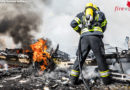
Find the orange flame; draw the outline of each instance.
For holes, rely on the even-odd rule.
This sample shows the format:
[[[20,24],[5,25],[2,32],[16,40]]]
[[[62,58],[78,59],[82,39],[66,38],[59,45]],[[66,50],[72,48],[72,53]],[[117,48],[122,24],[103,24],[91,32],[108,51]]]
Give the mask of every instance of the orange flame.
[[[43,62],[43,65],[40,66],[42,71],[44,71],[45,70],[47,65],[48,65],[47,60],[49,57],[50,59],[50,54],[45,50],[47,50],[46,41],[42,40],[44,39],[39,39],[38,42],[35,43],[29,46],[32,48],[33,52],[33,62],[41,62],[43,59],[44,64]]]
[[[27,50],[23,50],[23,48],[21,52],[21,50],[16,50],[16,52],[17,54],[22,53],[27,53],[31,51]]]

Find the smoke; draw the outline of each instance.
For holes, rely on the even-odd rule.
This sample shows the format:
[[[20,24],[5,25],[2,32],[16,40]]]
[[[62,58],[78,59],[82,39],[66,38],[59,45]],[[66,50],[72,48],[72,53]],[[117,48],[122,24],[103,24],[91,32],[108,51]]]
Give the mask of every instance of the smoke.
[[[33,32],[37,33],[39,31],[39,27],[42,23],[42,13],[40,13],[40,10],[38,6],[38,1],[37,3],[33,2],[29,2],[27,3],[20,3],[8,4],[8,3],[5,5],[9,6],[5,9],[7,10],[1,10],[0,15],[0,32],[1,36],[7,36],[11,37],[15,45],[20,44],[21,44],[21,47],[27,48],[30,44],[35,35],[32,35],[31,32]],[[8,42],[8,46],[7,47],[11,46]]]
[[[130,75],[130,70],[129,68],[126,72],[126,74]]]
[[[126,4],[127,0],[119,1],[115,0],[114,2],[113,0],[107,1],[106,0],[102,1],[96,0],[97,1],[89,0],[91,1],[81,0],[68,0],[70,1],[62,0],[39,0],[37,1],[32,1],[31,3],[21,4],[7,4],[9,8],[5,10],[1,10],[0,15],[0,30],[1,36],[10,36],[10,38],[13,38],[14,44],[22,44],[22,47],[27,46],[26,43],[30,43],[31,39],[35,37],[35,38],[46,37],[52,40],[53,44],[57,45],[59,42],[60,48],[60,49],[64,51],[69,53],[71,56],[75,56],[75,53],[78,45],[79,35],[70,27],[70,23],[72,19],[76,16],[76,14],[84,10],[86,3],[91,2],[95,4],[100,7],[100,8],[105,14],[108,22],[108,26],[104,36],[104,42],[107,43],[111,44],[113,46],[118,46],[122,48],[127,48],[124,44],[124,40],[127,34],[128,37],[130,33],[129,30],[130,29],[128,24],[129,16],[129,12],[125,11],[119,12],[115,12],[115,6],[119,6],[126,7]],[[10,43],[5,47],[11,47]],[[43,19],[45,21],[42,23]]]
[[[8,70],[8,64],[4,61],[1,60],[0,63],[0,65],[4,68],[0,69],[0,71],[7,70]]]
[[[123,11],[115,12],[115,6],[118,6],[127,7],[126,4],[127,0],[111,0],[107,1],[107,0],[102,1],[98,0],[95,1],[91,0],[70,0],[69,1],[63,0],[51,0],[49,6],[48,4],[45,8],[44,14],[45,13],[44,17],[44,21],[42,29],[44,29],[44,31],[40,31],[45,34],[43,35],[49,38],[54,42],[52,43],[59,43],[60,47],[60,49],[64,51],[69,53],[72,56],[74,56],[78,45],[79,35],[70,27],[70,23],[74,18],[76,15],[78,13],[83,11],[86,4],[86,3],[91,2],[95,4],[100,7],[101,11],[102,11],[105,13],[108,23],[107,29],[105,33],[104,34],[104,42],[109,44],[115,47],[116,46],[123,48],[126,48],[126,46],[124,46],[125,38],[127,35],[128,37],[130,33],[129,28],[130,30],[129,23],[129,12],[127,11]],[[40,35],[39,33],[37,36]]]
[[[4,42],[5,41],[0,39],[0,47],[1,45],[0,49],[5,48],[7,48],[4,46],[6,46]]]
[[[88,79],[97,78],[95,77],[100,77],[100,75],[96,70],[95,72],[95,68],[98,68],[95,66],[91,66],[89,67],[85,67],[82,72],[83,72],[84,78]]]
[[[115,7],[118,6],[122,7],[126,7],[127,0],[108,0],[110,1],[104,0],[103,1],[97,0],[96,1],[90,0],[68,0],[70,1],[62,0],[52,0],[49,5],[45,7],[45,13],[43,27],[44,31],[42,31],[46,37],[50,38],[53,42],[54,43],[59,43],[60,47],[60,50],[62,50],[70,54],[71,57],[75,56],[76,51],[78,46],[79,37],[80,35],[75,32],[70,26],[70,23],[78,13],[83,11],[86,4],[86,3],[91,2],[99,6],[100,10],[104,12],[107,20],[108,22],[107,28],[104,34],[104,38],[103,39],[104,43],[110,44],[113,47],[119,47],[122,49],[128,49],[128,47],[126,44],[125,40],[126,36],[130,37],[130,33],[129,20],[130,19],[129,15],[129,11],[123,11],[115,12]],[[86,78],[90,78],[91,76],[95,77],[99,75],[93,71],[95,70],[91,70],[87,69],[88,70],[87,72],[86,69],[83,72]],[[123,67],[125,71],[125,73],[127,73],[126,71],[129,70],[129,65],[126,65],[126,63],[123,63]],[[114,68],[120,71],[119,65],[114,65],[116,66],[112,68],[114,69]],[[112,52],[114,51],[110,51],[110,53]],[[89,76],[86,74],[90,74]]]
[[[64,68],[56,67],[53,71],[49,72],[43,73],[42,77],[44,77],[41,79],[47,79],[45,80],[53,79],[58,80],[62,78],[62,77],[66,77],[69,78],[69,72],[70,74],[69,70],[70,72],[70,68]]]
[[[29,45],[28,43],[30,43],[30,42],[33,37],[30,33],[31,30],[33,30],[37,31],[38,29],[39,21],[38,16],[34,13],[28,13],[27,15],[23,14],[25,15],[18,15],[12,19],[10,19],[7,17],[3,18],[0,23],[0,33],[6,34],[4,33],[10,33],[8,34],[12,37],[15,44],[21,43],[22,45],[22,47]],[[30,18],[28,15],[28,14],[32,14]],[[34,21],[36,22],[33,22]]]
[[[127,48],[124,44],[124,40],[127,34],[128,37],[130,33],[129,30],[129,13],[128,11],[123,11],[115,12],[115,7],[118,6],[127,7],[126,4],[127,0],[120,1],[116,0],[112,0],[108,1],[106,0],[102,1],[96,0],[97,1],[89,0],[91,1],[81,0],[68,0],[70,1],[62,0],[39,0],[37,1],[32,1],[31,3],[21,4],[7,4],[9,8],[6,8],[6,10],[1,10],[0,15],[0,33],[4,36],[10,36],[11,39],[12,37],[15,44],[15,45],[20,43],[21,45],[22,43],[22,47],[26,46],[26,43],[30,43],[31,39],[35,37],[35,38],[46,37],[52,40],[54,45],[60,44],[60,49],[64,51],[69,53],[71,56],[75,56],[75,53],[78,45],[79,35],[70,27],[70,23],[72,19],[76,16],[76,14],[84,10],[86,3],[91,2],[95,4],[100,7],[101,11],[105,13],[108,23],[107,29],[105,33],[104,34],[104,42],[107,43],[111,44],[113,46],[117,46],[123,48]],[[7,46],[8,48],[9,46],[10,42]],[[45,21],[42,23],[43,19]]]
[[[50,5],[52,1],[50,0],[42,0],[46,5]]]

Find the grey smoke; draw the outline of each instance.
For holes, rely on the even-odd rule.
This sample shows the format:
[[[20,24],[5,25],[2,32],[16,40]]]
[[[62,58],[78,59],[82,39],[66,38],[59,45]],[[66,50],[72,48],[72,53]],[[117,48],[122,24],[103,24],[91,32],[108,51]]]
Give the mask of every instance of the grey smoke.
[[[107,29],[104,36],[104,42],[107,43],[111,44],[113,46],[117,46],[122,48],[126,48],[128,47],[124,46],[125,38],[126,36],[130,36],[130,31],[129,22],[130,18],[129,16],[129,12],[125,11],[121,12],[115,12],[114,10],[116,5],[117,6],[126,7],[126,1],[128,0],[101,0],[103,1],[97,0],[96,1],[90,0],[68,0],[70,1],[62,0],[42,0],[44,4],[37,0],[36,2],[32,4],[34,6],[30,6],[30,5],[28,6],[32,8],[25,9],[28,5],[22,6],[24,5],[11,5],[7,6],[13,8],[9,8],[5,11],[1,11],[0,14],[0,21],[3,27],[0,30],[1,34],[8,35],[14,37],[13,39],[16,44],[20,42],[24,43],[24,39],[28,41],[32,39],[34,35],[37,38],[44,37],[42,36],[49,38],[53,43],[57,45],[59,42],[60,48],[60,49],[68,53],[72,56],[74,56],[78,45],[79,35],[70,27],[70,23],[72,19],[76,16],[76,14],[84,10],[86,3],[91,2],[95,4],[100,7],[100,8],[105,14],[108,21],[108,24]],[[41,20],[44,20],[44,23],[43,23],[41,28],[39,30],[39,24],[41,24]],[[31,34],[30,31],[36,31],[36,33]],[[21,28],[16,31],[16,32],[13,30],[17,30],[16,26]],[[44,12],[44,14],[42,18],[41,15],[43,12]],[[25,34],[21,35],[20,34],[24,32],[24,33]],[[14,34],[17,33],[15,37]],[[19,38],[21,40],[16,40]],[[19,24],[15,23],[18,22]],[[46,6],[41,6],[44,5]],[[13,22],[14,24],[11,23]]]
[[[8,34],[12,37],[15,44],[21,43],[22,45],[22,47],[29,45],[28,43],[30,43],[32,38],[34,37],[30,34],[31,29],[32,30],[36,30],[36,31],[38,30],[38,26],[40,22],[39,23],[39,18],[35,13],[27,13],[27,15],[25,14],[16,16],[15,18],[11,19],[10,19],[7,17],[3,18],[3,20],[1,20],[0,25],[0,33],[4,34],[6,33],[10,33]],[[28,16],[28,14],[29,14],[32,16]],[[36,22],[33,22],[34,21]]]
[[[76,14],[84,10],[86,3],[91,2],[95,4],[100,7],[100,9],[104,12],[106,16],[108,21],[108,25],[107,29],[105,33],[104,42],[107,43],[111,44],[113,46],[118,46],[122,48],[126,48],[126,46],[124,44],[125,41],[124,40],[127,35],[128,37],[130,33],[129,30],[129,12],[125,11],[121,12],[115,12],[115,6],[119,6],[126,7],[126,4],[127,0],[119,1],[115,0],[117,1],[109,0],[110,1],[105,0],[103,1],[95,0],[97,1],[89,0],[91,1],[81,0],[68,0],[70,1],[62,0],[41,0],[37,1],[33,1],[36,3],[25,4],[25,5],[22,4],[18,5],[20,4],[14,5],[16,4],[10,5],[9,3],[7,10],[1,10],[0,15],[0,22],[4,21],[3,22],[2,26],[6,26],[7,27],[3,27],[0,31],[1,32],[5,34],[5,32],[8,31],[4,29],[9,29],[8,26],[11,26],[10,22],[13,22],[13,19],[18,19],[15,21],[19,21],[21,16],[25,19],[28,18],[33,20],[30,20],[35,22],[29,24],[29,27],[24,28],[26,27],[23,25],[16,24],[22,28],[19,29],[21,29],[25,28],[24,30],[18,30],[18,35],[14,36],[14,38],[13,39],[16,44],[20,42],[29,41],[34,35],[36,39],[37,38],[44,37],[50,38],[53,42],[53,43],[57,45],[59,42],[60,46],[60,49],[72,55],[70,56],[74,56],[78,45],[79,35],[70,27],[70,23],[72,19],[76,16]],[[11,36],[15,35],[14,34],[14,30],[8,30],[12,33],[6,33],[6,35]],[[29,30],[25,31],[26,34],[18,36],[20,34],[19,33],[24,32],[25,29],[26,29],[29,28]],[[40,25],[42,20],[45,20],[39,30],[37,27],[41,26]],[[22,37],[27,35],[27,39],[23,39]],[[36,28],[37,29],[33,28],[30,29],[31,26],[36,26]],[[22,22],[27,22],[28,20],[29,19],[25,20],[26,21],[23,20]],[[30,33],[30,31],[32,32],[33,31],[37,31],[34,33]],[[8,20],[9,22],[9,24],[5,24]],[[21,39],[19,40],[15,39],[17,38]],[[42,16],[41,14],[43,13],[44,15]],[[35,29],[36,30],[33,30],[31,29]],[[5,20],[2,19],[6,18],[5,19]],[[24,46],[23,43],[22,46]]]
[[[35,36],[31,34],[32,31],[36,33],[39,31],[39,26],[41,25],[42,21],[42,13],[39,12],[39,8],[36,6],[38,5],[33,3],[35,2],[32,2],[28,3],[23,3],[25,4],[21,3],[9,4],[7,2],[7,9],[5,10],[1,10],[0,15],[0,34],[2,35],[9,36],[14,40],[12,41],[16,44],[21,44],[21,47],[26,48],[28,48],[31,43],[31,42],[34,37]],[[8,46],[12,46],[9,44],[8,42]]]

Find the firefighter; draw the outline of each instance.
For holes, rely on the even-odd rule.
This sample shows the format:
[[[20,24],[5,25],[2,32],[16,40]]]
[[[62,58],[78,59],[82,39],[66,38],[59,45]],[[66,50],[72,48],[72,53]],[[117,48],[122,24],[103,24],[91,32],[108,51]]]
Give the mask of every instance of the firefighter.
[[[78,57],[80,56],[81,57],[78,61],[78,58],[77,58],[75,62],[72,71],[71,69],[70,78],[71,84],[77,84],[79,79],[80,72],[79,68],[79,64],[80,62],[81,69],[90,50],[92,50],[96,58],[96,59],[98,66],[99,72],[102,80],[105,85],[110,84],[110,74],[108,66],[106,63],[104,56],[105,52],[104,47],[103,41],[102,43],[103,34],[106,28],[107,22],[107,21],[103,12],[101,12],[97,6],[92,4],[93,3],[87,3],[84,11],[78,14],[77,15],[71,23],[71,27],[77,32],[80,34],[79,47],[78,45],[77,56]]]

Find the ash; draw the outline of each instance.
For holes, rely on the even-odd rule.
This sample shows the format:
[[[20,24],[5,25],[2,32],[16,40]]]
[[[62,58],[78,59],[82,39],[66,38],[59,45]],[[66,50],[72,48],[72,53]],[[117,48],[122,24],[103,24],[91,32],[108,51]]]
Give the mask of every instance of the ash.
[[[79,85],[69,85],[68,83],[69,79],[69,75],[71,68],[72,67],[66,68],[61,68],[57,67],[52,71],[46,71],[42,72],[42,74],[37,76],[35,72],[33,70],[22,68],[23,69],[19,68],[8,69],[8,71],[4,71],[0,73],[1,78],[0,81],[0,90],[85,90],[84,85],[82,83]],[[100,79],[97,79],[96,82],[91,83],[92,89],[93,90],[100,90],[98,89],[104,90],[104,88],[114,90],[113,88],[125,88],[130,86],[128,84],[116,83],[113,84],[108,86],[104,86],[100,81]],[[89,83],[91,81],[90,77],[91,76],[91,78],[95,78],[98,77],[98,74],[95,74],[96,73],[94,70],[95,67],[93,67],[93,71],[92,68],[91,71],[90,69],[91,73],[88,74],[88,78],[87,75],[88,71],[86,70],[87,68],[84,69],[83,72],[85,79],[89,79]],[[93,74],[95,75],[91,75],[89,74]],[[92,70],[93,72],[95,73],[92,73]]]
[[[30,74],[30,73],[27,69],[22,69],[20,70],[19,68],[19,72],[17,71],[17,72],[13,72],[10,70],[1,72],[0,75],[1,75],[0,84],[0,90],[52,90],[56,89],[57,90],[61,90],[76,89],[76,88],[79,89],[79,87],[74,86],[74,87],[69,86],[67,83],[69,79],[69,74],[70,68],[62,69],[64,68],[59,68],[57,67],[56,69],[50,72],[51,71],[44,71],[42,75],[38,76],[37,76],[34,74]],[[83,89],[83,84],[82,86],[81,84],[80,89],[82,87]],[[16,69],[13,69],[13,71],[17,70]],[[28,75],[27,72],[27,70],[28,71]],[[26,70],[26,73],[25,71]]]

